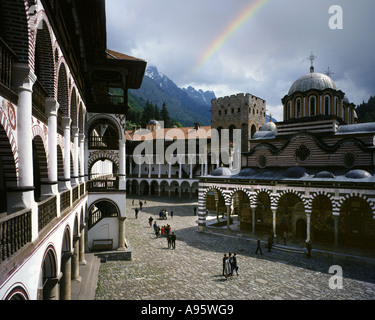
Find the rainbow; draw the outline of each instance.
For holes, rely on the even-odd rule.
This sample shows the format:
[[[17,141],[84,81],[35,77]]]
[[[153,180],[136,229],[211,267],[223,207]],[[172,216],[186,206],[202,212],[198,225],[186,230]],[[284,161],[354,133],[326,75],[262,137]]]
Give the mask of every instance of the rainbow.
[[[219,34],[213,42],[208,46],[200,57],[196,65],[193,70],[193,74],[196,74],[214,55],[233,34],[260,9],[270,0],[254,0],[237,16],[228,25],[223,32]]]

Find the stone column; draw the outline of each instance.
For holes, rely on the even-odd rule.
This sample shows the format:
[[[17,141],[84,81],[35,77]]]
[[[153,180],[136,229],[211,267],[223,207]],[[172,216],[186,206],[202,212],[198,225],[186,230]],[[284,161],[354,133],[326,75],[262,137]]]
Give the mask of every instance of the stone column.
[[[58,284],[60,280],[60,277],[55,277],[57,278],[48,278],[44,286],[43,287],[43,300],[58,300],[58,291],[59,287]]]
[[[71,280],[74,280],[81,281],[81,279],[79,275],[79,244],[80,236],[74,236],[73,239],[73,248],[72,263],[72,267]]]
[[[132,156],[129,156],[129,174],[131,178],[133,173],[132,170],[133,160]]]
[[[80,133],[79,136],[80,154],[80,173],[79,175],[80,179],[80,183],[84,183],[85,181],[85,172],[84,168],[85,164],[85,135],[82,133]]]
[[[46,98],[46,115],[48,118],[48,152],[49,172],[48,179],[50,191],[49,194],[58,194],[58,179],[57,156],[57,149],[56,145],[57,137],[57,117],[59,106],[58,102],[52,98]]]
[[[119,179],[119,189],[121,190],[125,190],[126,188],[126,141],[124,138],[123,140],[119,140],[119,175],[118,173]]]
[[[73,178],[73,185],[78,185],[79,183],[79,128],[77,127],[73,127],[72,130],[74,144],[73,157],[73,172],[74,176],[70,178]]]
[[[88,164],[89,152],[88,147],[89,141],[85,136],[84,145],[84,172],[86,180],[92,179],[89,176],[89,171]]]
[[[159,162],[158,167],[158,178],[161,178],[161,165]]]
[[[60,300],[71,300],[71,259],[72,255],[71,252],[63,252],[62,257],[61,266],[62,276],[60,282]]]
[[[63,189],[71,189],[70,178],[70,169],[71,171],[70,164],[70,157],[71,159],[70,150],[71,150],[70,145],[71,132],[70,128],[71,120],[69,117],[63,117],[62,122],[62,124],[64,132],[64,182]]]
[[[118,247],[117,251],[125,251],[127,247],[126,238],[125,227],[125,223],[126,217],[119,217],[119,237],[118,242],[119,240]]]
[[[168,177],[170,180],[171,176],[171,171],[172,171],[171,167],[171,163],[169,163],[168,170]]]
[[[190,163],[189,178],[192,179],[193,177],[193,165],[194,164]]]

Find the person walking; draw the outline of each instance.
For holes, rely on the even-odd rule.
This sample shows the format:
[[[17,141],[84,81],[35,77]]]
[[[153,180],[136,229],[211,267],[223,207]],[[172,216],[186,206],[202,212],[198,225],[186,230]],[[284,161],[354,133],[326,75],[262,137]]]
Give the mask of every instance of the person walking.
[[[173,210],[171,210],[171,214],[170,215],[172,219],[173,217],[173,213],[174,215]]]
[[[138,210],[139,212],[138,208],[135,208],[135,217],[137,220],[138,216]]]
[[[223,261],[223,269],[222,274],[224,277],[225,273],[225,265],[227,258],[228,258],[226,254],[224,254]]]
[[[141,199],[139,202],[140,210],[142,210],[143,201],[142,203]]]
[[[262,256],[263,255],[261,247],[261,241],[258,237],[257,244],[257,248],[255,253],[256,253],[257,255],[259,250]]]
[[[231,259],[229,256],[225,261],[225,271],[224,269],[225,277],[227,280],[231,275]]]
[[[307,252],[306,257],[309,258],[311,257],[312,245],[310,240],[308,241],[306,241],[306,246]]]
[[[153,219],[151,215],[148,221],[149,221],[150,228],[151,226],[152,228],[152,223]]]
[[[237,259],[236,252],[234,252],[233,257],[233,265],[232,274],[234,270],[235,271],[238,277],[239,274],[238,272],[238,268]]]
[[[171,247],[172,241],[171,237],[173,236],[170,234],[168,234],[167,237],[168,245],[168,249],[172,248]]]
[[[175,249],[176,241],[176,234],[175,236],[174,232],[172,232],[171,237],[171,244],[173,249]]]

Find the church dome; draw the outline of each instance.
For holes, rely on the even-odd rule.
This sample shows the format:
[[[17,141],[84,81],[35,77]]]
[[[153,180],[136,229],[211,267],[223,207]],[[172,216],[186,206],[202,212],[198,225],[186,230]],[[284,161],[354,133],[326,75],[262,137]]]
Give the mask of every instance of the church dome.
[[[229,168],[225,167],[220,167],[216,169],[210,174],[213,176],[227,176],[232,175],[232,171]]]
[[[276,131],[276,124],[273,122],[268,122],[266,123],[258,130],[263,131]]]
[[[311,72],[302,76],[293,83],[287,95],[291,95],[296,92],[304,92],[308,91],[312,89],[321,90],[330,89],[337,90],[336,86],[332,79],[328,76],[324,74],[320,73],[315,73],[312,68]]]
[[[346,173],[345,176],[346,178],[357,179],[364,179],[372,177],[370,173],[364,170],[358,169],[354,169],[356,170],[352,170]]]

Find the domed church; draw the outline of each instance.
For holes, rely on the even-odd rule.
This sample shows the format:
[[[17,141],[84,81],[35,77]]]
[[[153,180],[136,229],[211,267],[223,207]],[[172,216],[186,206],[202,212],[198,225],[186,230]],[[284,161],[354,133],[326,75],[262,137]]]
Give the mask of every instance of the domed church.
[[[310,72],[300,77],[293,83],[288,92],[281,100],[283,105],[283,121],[277,123],[267,122],[250,138],[250,149],[241,155],[241,170],[229,173],[225,170],[217,171],[213,174],[204,176],[199,179],[199,229],[203,231],[206,227],[205,214],[206,210],[225,216],[232,215],[236,216],[243,231],[259,235],[272,233],[278,238],[285,232],[292,238],[340,246],[375,247],[375,123],[358,123],[354,105],[328,75],[316,72],[311,65]],[[227,228],[231,228],[230,223],[232,219],[227,219]]]

